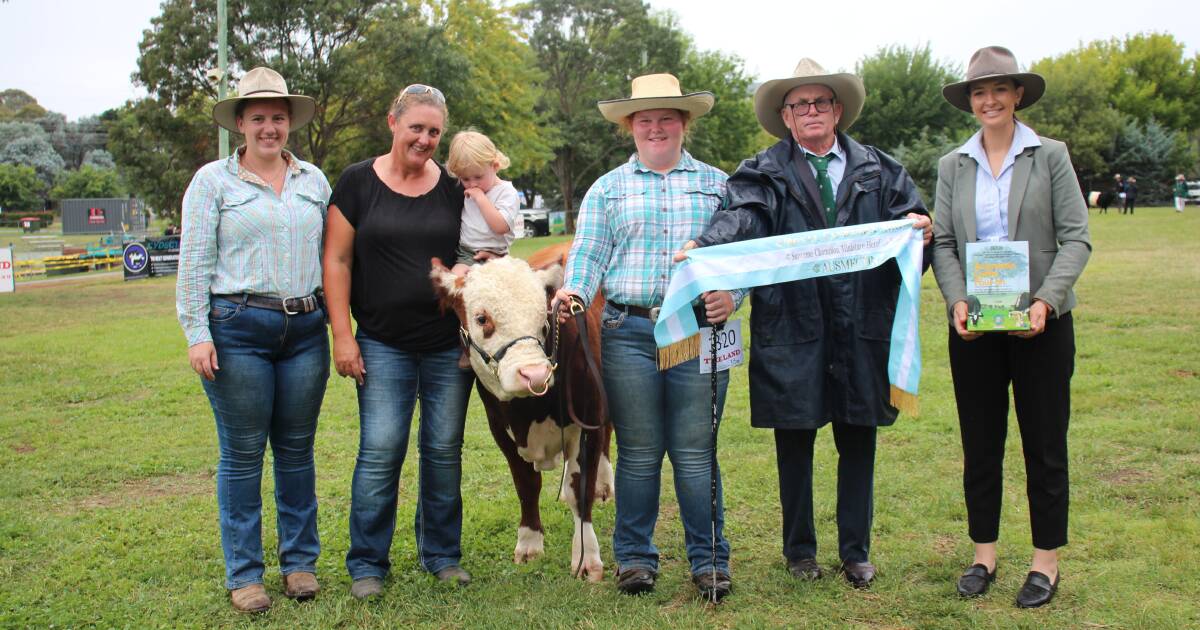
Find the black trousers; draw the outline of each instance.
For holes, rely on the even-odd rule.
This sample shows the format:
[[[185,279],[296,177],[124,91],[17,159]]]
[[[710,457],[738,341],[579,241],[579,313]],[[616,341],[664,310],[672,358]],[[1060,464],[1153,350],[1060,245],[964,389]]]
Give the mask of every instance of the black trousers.
[[[964,341],[950,328],[949,353],[964,454],[964,485],[970,538],[977,543],[992,543],[998,539],[1003,487],[1003,465],[1009,406],[1008,388],[1011,384],[1024,455],[1033,545],[1040,549],[1052,550],[1067,543],[1069,490],[1067,436],[1070,407],[1070,381],[1073,374],[1075,349],[1072,318],[1070,312],[1056,319],[1047,319],[1045,332],[1029,340],[994,332],[972,341]]]
[[[833,423],[832,430],[838,451],[837,516],[840,558],[847,562],[864,562],[868,560],[873,509],[873,485],[876,439],[876,428]],[[788,562],[816,557],[817,544],[813,513],[812,473],[813,449],[817,430],[775,429],[775,435],[780,494],[783,522],[783,553]]]

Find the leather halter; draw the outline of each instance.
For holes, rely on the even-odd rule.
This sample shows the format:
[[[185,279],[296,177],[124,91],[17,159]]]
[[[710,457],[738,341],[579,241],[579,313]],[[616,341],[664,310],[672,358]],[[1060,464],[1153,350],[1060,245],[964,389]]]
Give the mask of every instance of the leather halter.
[[[465,326],[460,326],[460,336],[463,342],[475,351],[489,368],[498,376],[499,364],[506,354],[516,343],[527,340],[531,340],[541,346],[543,341],[532,335],[522,336],[512,340],[503,346],[494,355],[489,353],[473,341],[469,332]],[[551,371],[553,372],[556,366],[552,354],[546,357],[551,360]],[[544,334],[549,328],[549,319],[543,326]]]

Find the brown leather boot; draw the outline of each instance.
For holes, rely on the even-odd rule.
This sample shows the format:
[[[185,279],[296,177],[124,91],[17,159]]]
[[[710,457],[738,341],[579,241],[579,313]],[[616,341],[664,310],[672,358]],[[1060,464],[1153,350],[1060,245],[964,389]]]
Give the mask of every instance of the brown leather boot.
[[[236,611],[244,613],[258,613],[267,611],[271,605],[271,601],[261,583],[257,583],[230,591],[231,602],[232,606]]]
[[[314,574],[306,572],[294,572],[283,577],[286,596],[299,601],[305,601],[310,600],[316,595],[320,588]]]

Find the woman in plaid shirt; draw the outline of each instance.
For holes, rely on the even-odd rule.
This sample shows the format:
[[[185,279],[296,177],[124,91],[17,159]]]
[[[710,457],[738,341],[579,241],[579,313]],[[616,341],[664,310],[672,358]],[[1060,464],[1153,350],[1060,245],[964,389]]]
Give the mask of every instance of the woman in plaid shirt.
[[[715,99],[709,91],[682,95],[677,79],[667,73],[634,78],[631,98],[599,102],[600,113],[633,136],[637,151],[628,161],[598,179],[590,188],[581,206],[560,300],[574,295],[588,302],[602,288],[606,301],[601,325],[604,380],[617,437],[615,555],[619,565],[618,590],[629,595],[654,590],[659,558],[652,537],[658,513],[663,454],[670,456],[693,580],[702,596],[721,599],[730,591],[729,546],[723,535],[723,511],[718,473],[715,576],[710,518],[710,376],[701,374],[697,358],[659,372],[652,323],[669,284],[673,253],[701,232],[722,202],[727,174],[695,159],[681,147],[690,121],[710,111]],[[708,293],[703,305],[708,322],[721,323],[735,310],[734,300],[728,291]],[[718,377],[718,409],[722,409],[729,375],[723,372]]]

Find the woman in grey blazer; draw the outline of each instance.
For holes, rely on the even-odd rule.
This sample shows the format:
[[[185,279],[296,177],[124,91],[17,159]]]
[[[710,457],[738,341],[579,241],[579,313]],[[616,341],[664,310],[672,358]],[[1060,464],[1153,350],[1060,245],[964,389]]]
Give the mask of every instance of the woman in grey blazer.
[[[975,544],[974,560],[958,580],[958,592],[964,596],[983,595],[995,578],[1009,389],[1011,383],[1026,465],[1033,546],[1032,567],[1015,601],[1019,607],[1038,607],[1052,600],[1060,580],[1056,550],[1067,543],[1068,483],[1066,440],[1070,407],[1070,381],[1074,366],[1074,337],[1071,313],[1076,301],[1072,288],[1091,252],[1086,206],[1064,143],[1039,136],[1015,117],[1015,111],[1032,105],[1046,90],[1040,75],[1019,72],[1013,53],[1003,47],[986,47],[974,53],[964,81],[945,86],[942,94],[950,103],[974,115],[982,127],[966,144],[940,159],[935,211],[933,270],[947,305],[950,326],[948,347],[964,451],[964,485],[970,537]],[[1028,331],[983,334],[967,331],[968,301],[965,277],[966,243],[978,241],[1028,241],[1030,305]]]

